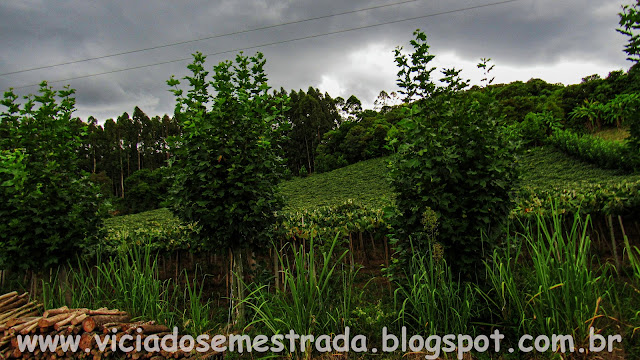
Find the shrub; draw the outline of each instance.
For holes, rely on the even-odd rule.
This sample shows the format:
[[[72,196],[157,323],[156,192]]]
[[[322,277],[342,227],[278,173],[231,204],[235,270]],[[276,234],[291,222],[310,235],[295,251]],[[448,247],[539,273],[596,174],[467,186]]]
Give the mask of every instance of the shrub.
[[[299,174],[297,174],[301,177],[306,177],[308,176],[308,172],[305,166],[302,166],[299,171]]]

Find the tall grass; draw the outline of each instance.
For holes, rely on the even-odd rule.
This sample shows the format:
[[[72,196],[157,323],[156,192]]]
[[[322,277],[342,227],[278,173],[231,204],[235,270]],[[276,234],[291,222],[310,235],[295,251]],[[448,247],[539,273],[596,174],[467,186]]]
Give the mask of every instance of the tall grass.
[[[522,255],[522,251],[524,238],[516,236],[509,236],[504,247],[495,249],[489,259],[485,263],[487,281],[492,291],[487,293],[479,291],[480,295],[492,306],[502,324],[508,326],[516,326],[520,335],[524,333],[523,329],[527,323],[528,319],[527,314],[527,301],[525,297],[522,293],[524,285],[518,275],[517,268]]]
[[[628,238],[625,234],[624,238],[625,244],[625,249],[627,253],[633,274],[636,285],[637,286],[633,286],[633,291],[640,295],[639,286],[640,288],[640,249],[635,246],[632,247],[629,242]],[[635,317],[636,325],[640,317],[640,310],[635,311]],[[636,326],[633,330],[633,335],[640,330],[640,326]]]
[[[404,325],[412,329],[417,334],[467,334],[471,330],[470,321],[475,314],[477,297],[473,287],[469,284],[454,278],[450,268],[444,259],[439,259],[432,255],[433,251],[423,254],[413,250],[409,268],[405,274],[405,279],[398,281],[394,296],[395,302],[398,309],[398,320]]]
[[[491,262],[485,263],[492,290],[484,294],[486,299],[497,298],[492,304],[498,305],[498,314],[505,323],[511,323],[519,328],[520,333],[526,332],[533,335],[572,334],[577,341],[586,340],[590,326],[597,327],[597,319],[604,316],[602,302],[610,300],[613,281],[606,266],[600,266],[590,255],[591,241],[588,235],[589,217],[583,220],[577,213],[568,224],[564,220],[555,210],[549,220],[538,216],[534,224],[526,227],[521,239],[513,234],[507,244],[515,244],[522,241],[513,252],[502,250],[495,251]],[[526,266],[533,270],[527,275],[518,278],[516,272],[517,266]],[[528,256],[528,261],[521,258],[519,246],[525,247],[523,253]]]
[[[270,289],[268,285],[258,286],[249,293],[244,301],[254,314],[249,326],[255,326],[259,329],[274,334],[282,334],[293,330],[298,334],[330,334],[344,331],[344,327],[349,321],[354,304],[354,287],[355,271],[351,272],[350,267],[343,265],[348,251],[338,252],[338,237],[335,237],[329,249],[320,255],[316,253],[316,245],[312,239],[308,251],[301,247],[292,249],[291,258],[279,255],[282,270],[283,282],[282,289]],[[340,288],[336,291],[331,284],[337,284]]]
[[[141,247],[131,247],[119,256],[103,260],[99,252],[96,259],[96,265],[92,265],[87,262],[80,261],[74,266],[60,272],[49,282],[43,282],[43,302],[48,309],[67,305],[74,308],[98,308],[102,307],[115,308],[126,311],[136,318],[154,320],[171,327],[178,326],[195,335],[212,329],[210,302],[203,303],[202,287],[198,289],[195,282],[190,280],[188,274],[184,273],[186,285],[183,292],[170,280],[160,280],[158,274],[157,257],[153,255],[149,246]]]
[[[201,334],[207,333],[214,329],[218,325],[213,322],[211,317],[212,313],[212,304],[210,298],[205,301],[203,292],[205,277],[198,288],[196,280],[197,278],[197,270],[194,276],[194,280],[190,280],[188,274],[185,269],[184,274],[186,284],[184,290],[184,300],[182,316],[184,321],[183,326],[192,336],[196,337]]]

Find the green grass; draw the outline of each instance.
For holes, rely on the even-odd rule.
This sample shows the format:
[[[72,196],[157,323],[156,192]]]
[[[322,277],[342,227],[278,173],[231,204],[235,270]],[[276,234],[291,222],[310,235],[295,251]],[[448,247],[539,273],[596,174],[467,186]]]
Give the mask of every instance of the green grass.
[[[388,158],[378,158],[361,162],[326,173],[312,175],[306,178],[296,178],[282,184],[282,190],[286,203],[286,208],[293,210],[312,209],[322,206],[339,205],[350,199],[370,207],[381,206],[389,202],[384,200],[394,196],[387,178],[387,166]]]

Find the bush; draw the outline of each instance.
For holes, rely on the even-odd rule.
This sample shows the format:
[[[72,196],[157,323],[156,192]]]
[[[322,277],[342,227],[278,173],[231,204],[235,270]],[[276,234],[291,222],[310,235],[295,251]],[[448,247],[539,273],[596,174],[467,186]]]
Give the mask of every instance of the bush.
[[[552,113],[548,112],[541,113],[528,113],[523,121],[516,126],[524,145],[531,146],[538,146],[542,144],[547,137],[549,135],[562,128],[560,121],[554,117]]]
[[[299,171],[298,175],[301,177],[306,177],[308,176],[308,172],[305,166],[302,166]]]

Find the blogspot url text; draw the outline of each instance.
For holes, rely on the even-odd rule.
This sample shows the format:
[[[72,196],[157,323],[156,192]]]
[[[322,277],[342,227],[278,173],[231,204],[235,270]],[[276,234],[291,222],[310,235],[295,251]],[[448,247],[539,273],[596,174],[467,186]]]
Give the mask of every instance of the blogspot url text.
[[[403,327],[400,334],[391,334],[386,327],[382,329],[382,345],[380,349],[368,346],[366,336],[352,333],[347,326],[342,334],[335,335],[300,335],[291,330],[287,333],[269,336],[263,335],[251,336],[234,334],[213,336],[206,334],[194,337],[188,335],[178,336],[178,329],[174,328],[173,333],[161,337],[156,335],[142,336],[138,334],[118,337],[114,334],[103,337],[96,335],[95,342],[99,351],[139,352],[143,350],[150,353],[163,351],[168,352],[232,352],[243,353],[247,352],[268,353],[301,352],[316,351],[320,353],[352,352],[363,353],[424,352],[426,359],[436,359],[444,353],[453,353],[461,360],[466,353],[505,352],[512,353],[516,351],[527,353],[533,352],[582,353],[613,352],[614,344],[623,342],[621,335],[611,335],[605,336],[598,334],[591,327],[587,347],[576,347],[572,335],[524,335],[517,341],[517,347],[502,347],[502,340],[506,337],[497,330],[488,335],[471,336],[462,334],[434,335],[426,337],[419,335],[407,335],[407,329]],[[60,348],[65,352],[91,351],[89,349],[80,349],[80,335],[63,336],[21,335],[17,337],[20,352],[53,351]]]

